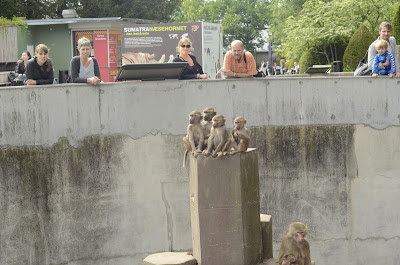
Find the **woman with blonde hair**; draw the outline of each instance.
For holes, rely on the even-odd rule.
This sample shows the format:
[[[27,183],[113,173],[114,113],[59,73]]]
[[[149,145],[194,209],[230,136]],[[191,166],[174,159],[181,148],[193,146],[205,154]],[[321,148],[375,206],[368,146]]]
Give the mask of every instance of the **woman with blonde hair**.
[[[78,40],[78,46],[77,48],[80,54],[79,56],[76,56],[71,59],[70,65],[71,83],[88,83],[94,85],[98,85],[101,81],[101,77],[98,63],[96,58],[90,56],[92,47],[89,39],[84,37]]]
[[[197,62],[196,57],[189,53],[191,49],[192,45],[191,41],[187,38],[183,38],[179,41],[178,46],[178,48],[180,52],[180,54],[175,57],[173,61],[174,62],[188,62],[189,64],[188,66],[181,75],[181,79],[206,79],[208,78],[207,74],[204,74],[201,65]]]
[[[44,44],[38,44],[35,49],[35,56],[26,63],[26,79],[27,77],[26,85],[36,85],[53,84],[54,80],[54,72],[51,61],[48,57],[49,55],[49,51],[48,47]]]

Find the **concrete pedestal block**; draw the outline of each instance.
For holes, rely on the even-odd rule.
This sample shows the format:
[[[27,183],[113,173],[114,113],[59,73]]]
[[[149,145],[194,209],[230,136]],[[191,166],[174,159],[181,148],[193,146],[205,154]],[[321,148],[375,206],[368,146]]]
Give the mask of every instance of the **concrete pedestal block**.
[[[261,214],[260,217],[262,233],[263,256],[263,260],[273,259],[273,252],[272,231],[272,220],[271,215]]]
[[[193,256],[185,252],[164,252],[162,253],[157,253],[147,256],[143,261],[143,265],[196,265],[196,261]]]
[[[202,156],[195,158],[191,155],[190,164],[190,196],[193,254],[199,265],[246,265],[257,264],[262,261],[262,244],[260,214],[258,160],[256,150],[252,148],[245,152],[221,158],[214,158]]]

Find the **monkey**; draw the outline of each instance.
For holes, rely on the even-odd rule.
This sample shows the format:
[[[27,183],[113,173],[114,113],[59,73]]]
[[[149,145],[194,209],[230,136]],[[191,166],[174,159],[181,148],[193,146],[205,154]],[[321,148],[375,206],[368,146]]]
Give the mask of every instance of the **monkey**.
[[[233,147],[234,151],[233,151],[228,154],[234,154],[238,152],[244,152],[248,149],[250,142],[250,131],[246,128],[245,127],[245,123],[246,125],[247,121],[244,117],[240,116],[236,118],[235,117],[234,123],[235,127],[232,131],[232,136],[230,146],[226,148],[229,152]]]
[[[208,140],[212,126],[212,119],[216,114],[215,108],[209,107],[203,110],[203,120],[201,123],[204,133],[204,142],[203,147],[206,148],[207,146]]]
[[[293,264],[300,265],[311,265],[310,250],[310,246],[308,242],[305,238],[308,233],[308,227],[302,223],[298,222],[290,223],[289,231],[282,241],[279,253],[278,262],[281,265],[289,265]],[[289,255],[293,255],[295,260],[289,258],[288,259]]]
[[[296,260],[296,257],[292,254],[288,254],[284,256],[283,259],[283,260],[287,260],[289,263],[287,264],[291,265],[295,265],[296,263],[295,264]]]
[[[214,116],[212,120],[212,126],[208,140],[207,149],[203,151],[204,155],[208,156],[212,155],[212,157],[217,157],[215,156],[221,157],[226,151],[227,144],[230,140],[229,139],[229,133],[227,129],[225,124],[226,120],[224,116],[220,114],[215,116]]]
[[[192,111],[189,115],[189,124],[187,127],[187,135],[183,138],[183,142],[186,149],[184,156],[183,165],[184,169],[186,166],[186,160],[188,152],[191,152],[195,157],[203,151],[204,137],[203,129],[201,125],[201,121],[203,117],[199,111]]]

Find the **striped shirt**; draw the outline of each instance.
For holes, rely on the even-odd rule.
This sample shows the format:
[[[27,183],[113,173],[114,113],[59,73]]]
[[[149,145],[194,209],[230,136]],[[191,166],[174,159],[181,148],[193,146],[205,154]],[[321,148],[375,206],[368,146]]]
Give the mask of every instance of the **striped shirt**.
[[[223,69],[226,70],[230,70],[235,73],[246,73],[250,75],[254,75],[257,74],[256,63],[253,56],[250,52],[245,52],[246,59],[245,63],[244,58],[242,55],[239,61],[235,59],[231,51],[228,51],[225,56]]]

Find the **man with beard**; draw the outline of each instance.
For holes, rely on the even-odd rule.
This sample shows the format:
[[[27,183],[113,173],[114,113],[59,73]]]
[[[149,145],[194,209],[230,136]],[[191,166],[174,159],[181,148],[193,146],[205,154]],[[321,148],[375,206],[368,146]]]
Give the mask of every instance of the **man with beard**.
[[[395,75],[396,77],[400,77],[400,68],[399,55],[397,51],[396,44],[396,40],[395,38],[391,36],[392,31],[392,27],[390,23],[386,22],[382,22],[380,25],[379,30],[379,35],[378,39],[373,42],[370,46],[368,52],[368,68],[372,70],[373,62],[375,57],[377,53],[375,46],[378,41],[380,40],[384,40],[388,42],[388,51],[393,54],[395,61],[396,67],[395,71]],[[383,69],[390,64],[389,60],[388,60],[384,63],[379,63],[378,69]]]
[[[243,44],[240,40],[236,40],[231,43],[231,50],[226,53],[224,61],[223,72],[226,78],[248,78],[253,77],[253,75],[257,74],[256,63],[252,54],[244,50]]]

